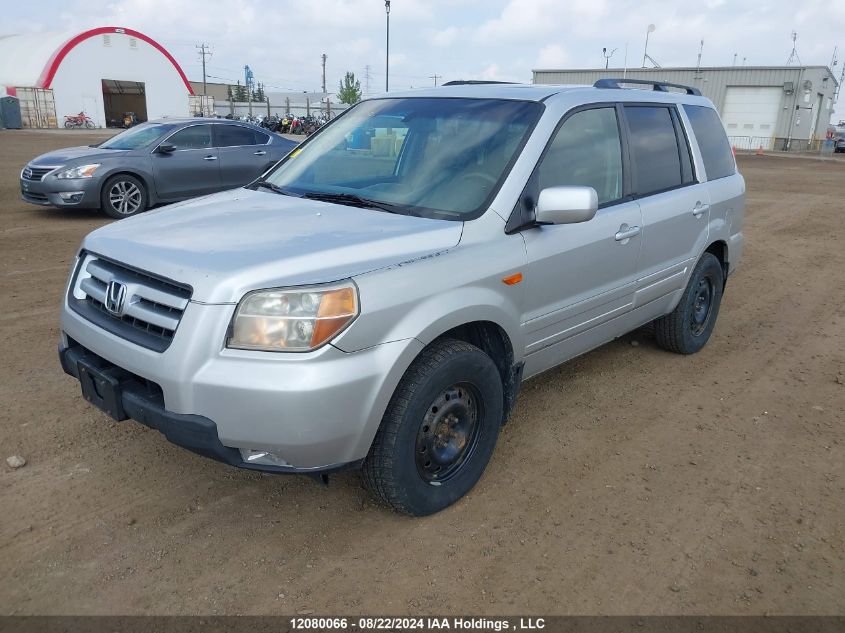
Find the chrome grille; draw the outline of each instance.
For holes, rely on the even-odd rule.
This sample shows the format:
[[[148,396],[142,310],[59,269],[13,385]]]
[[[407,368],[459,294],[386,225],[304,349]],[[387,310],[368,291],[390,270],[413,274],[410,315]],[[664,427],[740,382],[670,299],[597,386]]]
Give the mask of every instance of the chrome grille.
[[[170,345],[191,296],[190,288],[92,254],[86,254],[79,268],[68,299],[71,306],[74,310],[106,330],[150,349],[163,352]],[[125,296],[118,307],[109,305],[108,295],[111,282],[125,286]]]
[[[37,166],[27,165],[23,170],[21,174],[22,179],[32,181],[41,181],[45,175],[57,168],[56,166],[47,166],[41,167]]]

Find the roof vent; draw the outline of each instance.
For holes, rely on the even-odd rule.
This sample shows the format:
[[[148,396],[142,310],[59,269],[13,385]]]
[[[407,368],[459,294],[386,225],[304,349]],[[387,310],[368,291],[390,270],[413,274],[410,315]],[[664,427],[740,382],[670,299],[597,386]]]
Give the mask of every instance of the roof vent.
[[[129,37],[129,45],[131,49],[137,49],[137,39],[133,37]]]
[[[111,46],[111,38],[109,34],[103,34],[102,38],[103,40],[103,46],[107,47]]]

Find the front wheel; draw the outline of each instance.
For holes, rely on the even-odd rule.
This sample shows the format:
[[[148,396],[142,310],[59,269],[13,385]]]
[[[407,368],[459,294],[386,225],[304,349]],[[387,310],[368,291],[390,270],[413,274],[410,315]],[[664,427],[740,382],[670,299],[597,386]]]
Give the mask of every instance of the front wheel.
[[[713,331],[719,311],[724,285],[724,271],[718,259],[712,253],[705,253],[695,267],[680,302],[672,312],[654,321],[654,332],[657,343],[665,349],[682,354],[694,354],[704,347]]]
[[[440,511],[464,496],[480,478],[494,450],[503,417],[503,389],[500,375],[492,359],[480,349],[468,343],[452,339],[443,339],[433,343],[421,353],[402,378],[391,400],[369,453],[363,464],[363,477],[368,488],[378,497],[400,512],[416,516],[424,516]]]
[[[119,174],[108,179],[103,187],[101,195],[101,207],[106,214],[115,219],[120,219],[132,216],[142,212],[147,208],[148,198],[145,186],[138,178],[127,174]]]
[[[93,129],[96,127],[95,126],[94,122],[90,120],[86,120],[85,123],[85,127],[89,129]]]

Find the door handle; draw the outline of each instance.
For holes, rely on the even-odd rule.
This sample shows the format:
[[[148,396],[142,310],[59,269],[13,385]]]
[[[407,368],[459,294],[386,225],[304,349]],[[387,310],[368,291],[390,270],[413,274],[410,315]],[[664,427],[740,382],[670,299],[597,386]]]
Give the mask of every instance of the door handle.
[[[219,159],[217,158],[219,157],[212,155],[210,155],[203,158],[203,160],[207,161],[211,161]]]
[[[693,215],[697,218],[700,218],[704,213],[708,212],[710,208],[710,204],[703,204],[699,202],[695,206],[692,211]]]
[[[630,226],[630,227],[625,224],[623,224],[615,235],[615,241],[625,241],[640,234],[641,230],[639,226]]]
[[[254,152],[254,155],[258,156],[262,156],[266,155],[267,152],[263,150],[258,151]]]

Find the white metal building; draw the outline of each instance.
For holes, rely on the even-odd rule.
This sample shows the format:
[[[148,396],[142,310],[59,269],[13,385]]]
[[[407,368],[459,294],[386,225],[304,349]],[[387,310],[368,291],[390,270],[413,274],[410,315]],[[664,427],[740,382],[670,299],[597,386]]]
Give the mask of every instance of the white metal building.
[[[185,116],[189,114],[189,95],[194,94],[183,71],[170,53],[155,40],[135,30],[118,27],[101,27],[78,33],[33,33],[0,37],[0,92],[20,97],[25,127],[52,127],[63,125],[64,117],[84,111],[100,127],[113,122],[122,122],[124,112],[134,112],[140,121],[170,116]]]
[[[697,87],[718,109],[733,145],[742,149],[802,149],[825,137],[833,108],[837,82],[829,68],[822,66],[799,66],[763,67],[734,66],[724,67],[634,69],[533,70],[534,84],[592,84],[603,77],[657,80]]]

